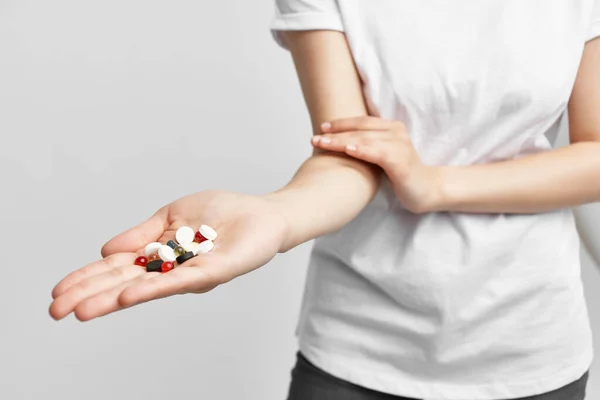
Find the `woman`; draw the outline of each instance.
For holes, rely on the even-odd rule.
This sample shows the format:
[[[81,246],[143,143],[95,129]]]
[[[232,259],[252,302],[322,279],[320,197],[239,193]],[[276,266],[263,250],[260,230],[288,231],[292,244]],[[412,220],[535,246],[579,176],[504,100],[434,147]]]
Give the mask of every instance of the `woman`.
[[[148,220],[108,241],[102,248],[103,259],[68,275],[54,288],[50,314],[58,320],[71,312],[84,321],[150,300],[181,293],[202,293],[262,266],[279,254],[315,237],[297,335],[299,347],[288,400],[454,399],[491,399],[582,400],[593,355],[591,332],[580,277],[579,244],[572,207],[600,200],[600,39],[600,0],[464,0],[459,2],[384,0],[279,0],[271,28],[276,41],[292,54],[312,123],[314,152],[282,190],[258,196],[212,190],[189,195],[161,208]],[[147,242],[171,240],[179,226],[213,225],[221,237],[215,249],[161,276],[131,264]],[[561,121],[568,109],[570,146],[552,149]]]

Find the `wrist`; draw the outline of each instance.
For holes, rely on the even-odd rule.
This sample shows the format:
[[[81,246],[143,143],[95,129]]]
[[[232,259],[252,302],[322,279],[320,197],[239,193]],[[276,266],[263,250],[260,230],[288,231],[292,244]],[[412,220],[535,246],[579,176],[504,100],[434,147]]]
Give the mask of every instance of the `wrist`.
[[[282,236],[278,253],[284,253],[291,249],[300,243],[294,243],[292,232],[293,230],[293,220],[289,208],[291,207],[286,207],[290,193],[288,188],[284,188],[277,191],[265,194],[260,196],[260,197],[269,204],[273,212],[281,218],[283,226],[282,232]]]
[[[441,212],[446,211],[448,204],[448,197],[446,185],[447,179],[447,167],[443,166],[432,166],[430,170],[430,177],[432,184],[432,188],[430,192],[430,195],[425,203],[423,212]]]

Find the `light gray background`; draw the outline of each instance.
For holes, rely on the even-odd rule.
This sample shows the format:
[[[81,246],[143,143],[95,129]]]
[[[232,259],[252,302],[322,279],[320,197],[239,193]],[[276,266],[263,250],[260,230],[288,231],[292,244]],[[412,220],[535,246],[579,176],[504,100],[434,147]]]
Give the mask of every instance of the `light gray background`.
[[[267,28],[273,11],[272,1],[81,1],[0,1],[0,169],[2,177],[0,217],[3,253],[0,291],[0,400],[40,399],[241,399],[284,400],[296,351],[295,329],[311,242],[279,256],[268,265],[203,295],[188,295],[156,301],[83,324],[72,317],[57,323],[47,315],[51,288],[69,272],[99,258],[100,246],[114,235],[142,221],[163,205],[193,191],[218,188],[257,194],[272,191],[286,184],[303,160],[311,154],[309,121],[290,55],[276,46]],[[582,249],[583,273],[596,342],[600,343],[600,277],[587,253]],[[600,362],[596,361],[590,376],[588,399],[600,397]]]

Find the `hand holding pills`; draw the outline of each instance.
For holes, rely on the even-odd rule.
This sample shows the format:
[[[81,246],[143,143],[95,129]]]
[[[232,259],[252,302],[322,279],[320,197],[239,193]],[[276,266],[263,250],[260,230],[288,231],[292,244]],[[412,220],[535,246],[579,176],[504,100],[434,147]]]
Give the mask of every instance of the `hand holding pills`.
[[[79,320],[85,321],[145,302],[177,294],[190,293],[205,293],[222,284],[262,266],[271,260],[282,248],[287,230],[287,221],[265,197],[218,190],[210,190],[185,196],[161,208],[144,222],[119,234],[104,244],[101,250],[103,258],[70,273],[56,285],[52,292],[53,300],[49,310],[52,317],[58,320],[73,312]]]
[[[204,254],[211,250],[214,246],[214,241],[217,236],[216,230],[207,225],[201,225],[198,231],[195,232],[191,227],[187,226],[180,227],[176,233],[176,241],[170,240],[164,245],[159,242],[151,242],[144,247],[144,255],[140,256],[135,259],[134,264],[145,267],[147,272],[160,272],[165,273],[174,269],[174,262],[182,264],[198,254]]]

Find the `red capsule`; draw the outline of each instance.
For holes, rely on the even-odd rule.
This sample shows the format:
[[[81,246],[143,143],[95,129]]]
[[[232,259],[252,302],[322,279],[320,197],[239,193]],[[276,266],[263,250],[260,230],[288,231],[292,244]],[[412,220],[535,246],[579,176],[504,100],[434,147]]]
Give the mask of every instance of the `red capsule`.
[[[168,272],[172,270],[173,270],[174,266],[173,262],[167,261],[166,261],[162,263],[161,268],[161,272],[164,273]]]
[[[194,242],[199,243],[204,242],[202,241],[208,240],[198,231],[195,233]]]
[[[140,256],[136,258],[134,264],[140,266],[145,267],[149,261],[147,257],[143,256]]]

